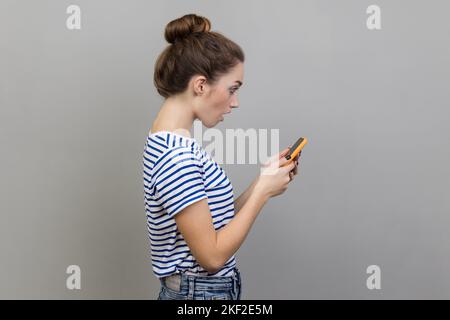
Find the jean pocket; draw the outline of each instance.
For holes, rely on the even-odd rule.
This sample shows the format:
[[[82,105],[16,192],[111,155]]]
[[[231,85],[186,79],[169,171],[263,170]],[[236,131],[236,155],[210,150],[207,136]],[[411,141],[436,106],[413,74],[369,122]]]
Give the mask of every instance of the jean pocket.
[[[232,300],[232,298],[231,293],[227,292],[208,291],[204,291],[204,299],[207,300]]]
[[[184,295],[177,293],[173,290],[169,288],[165,287],[161,287],[161,288],[158,301],[159,300],[185,300],[186,298]]]

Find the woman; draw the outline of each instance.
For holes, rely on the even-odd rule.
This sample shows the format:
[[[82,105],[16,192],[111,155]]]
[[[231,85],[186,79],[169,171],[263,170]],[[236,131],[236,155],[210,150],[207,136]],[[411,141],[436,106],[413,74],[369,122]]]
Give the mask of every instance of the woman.
[[[241,296],[241,279],[234,255],[242,244],[254,221],[269,198],[283,193],[297,171],[298,157],[282,168],[289,148],[283,150],[263,166],[276,165],[277,170],[271,174],[262,174],[234,201],[232,185],[222,168],[217,163],[189,134],[194,120],[199,119],[208,129],[224,119],[223,115],[238,107],[236,92],[243,83],[243,71],[244,53],[238,45],[217,32],[211,32],[209,19],[193,14],[189,14],[169,22],[165,30],[165,38],[170,44],[160,55],[155,64],[154,82],[158,92],[165,100],[149,133],[144,152],[143,164],[145,204],[150,242],[153,272],[162,284],[158,299],[222,299],[239,300]]]

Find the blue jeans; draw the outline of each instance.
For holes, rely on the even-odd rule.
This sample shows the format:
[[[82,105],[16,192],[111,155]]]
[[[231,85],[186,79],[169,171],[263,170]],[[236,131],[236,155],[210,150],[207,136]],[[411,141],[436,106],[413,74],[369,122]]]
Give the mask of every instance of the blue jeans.
[[[237,267],[234,267],[234,275],[226,277],[189,275],[181,273],[159,279],[161,283],[161,288],[157,300],[240,300],[241,294],[241,280],[240,273]]]

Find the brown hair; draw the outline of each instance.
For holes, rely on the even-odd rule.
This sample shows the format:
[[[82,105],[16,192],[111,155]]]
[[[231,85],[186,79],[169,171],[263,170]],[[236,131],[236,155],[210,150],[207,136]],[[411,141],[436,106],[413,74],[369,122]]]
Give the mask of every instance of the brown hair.
[[[159,56],[156,62],[154,73],[154,84],[159,94],[166,98],[172,95],[183,92],[186,88],[192,76],[199,74],[205,76],[210,84],[214,84],[220,76],[226,73],[233,67],[240,62],[244,62],[244,53],[240,46],[235,43],[221,34],[217,32],[210,31],[211,27],[211,23],[207,18],[193,14],[187,14],[168,23],[165,29],[165,39],[170,43]]]

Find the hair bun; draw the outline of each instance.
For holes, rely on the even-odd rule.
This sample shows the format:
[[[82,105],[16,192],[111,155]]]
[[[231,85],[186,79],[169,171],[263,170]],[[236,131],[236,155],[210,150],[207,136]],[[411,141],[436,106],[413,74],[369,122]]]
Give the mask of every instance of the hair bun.
[[[168,42],[172,44],[179,40],[184,38],[193,33],[202,32],[206,32],[210,31],[211,27],[211,23],[207,18],[193,14],[187,14],[168,23],[165,29],[165,38]]]

